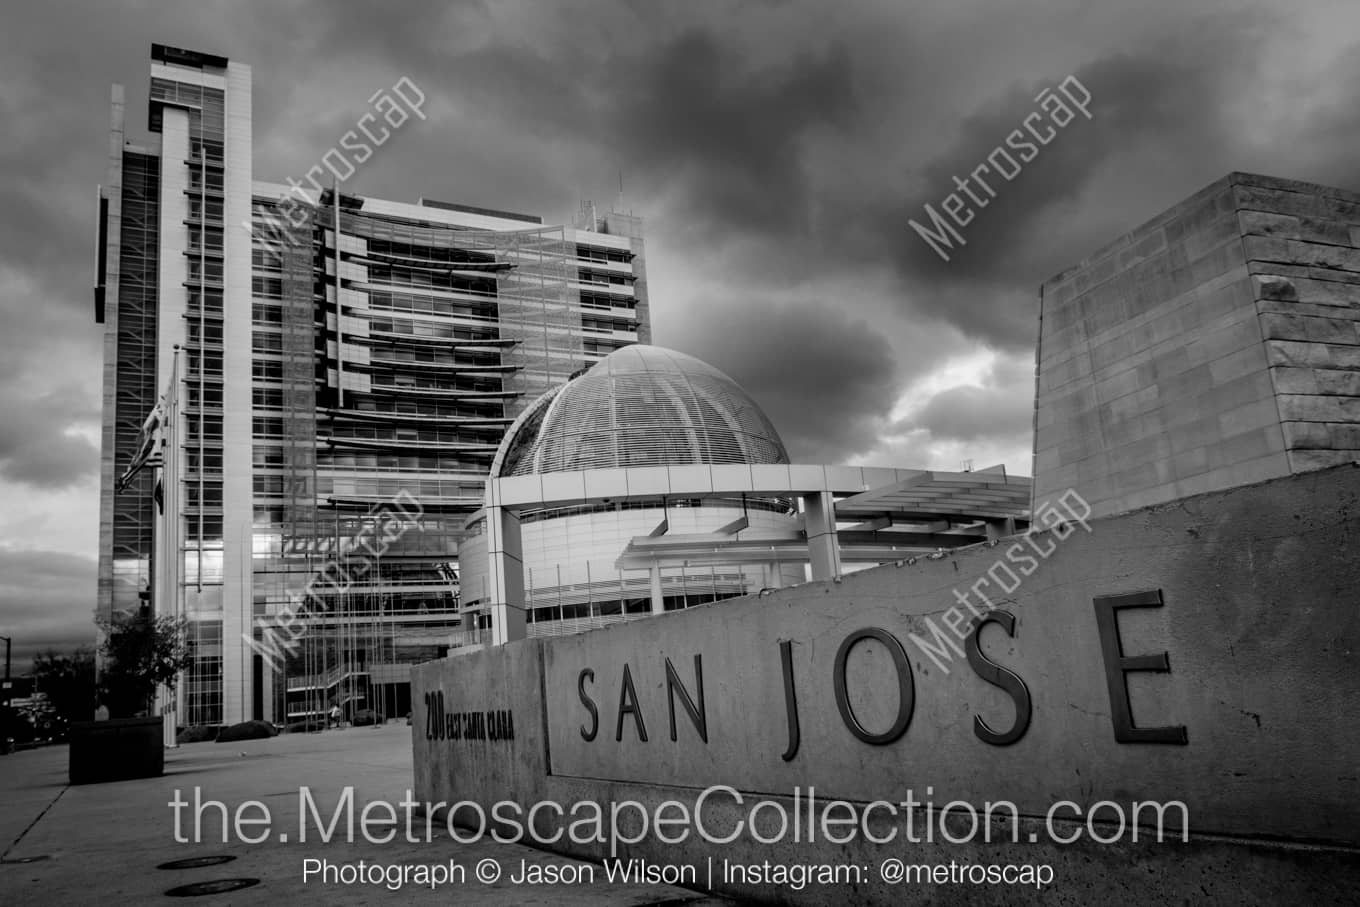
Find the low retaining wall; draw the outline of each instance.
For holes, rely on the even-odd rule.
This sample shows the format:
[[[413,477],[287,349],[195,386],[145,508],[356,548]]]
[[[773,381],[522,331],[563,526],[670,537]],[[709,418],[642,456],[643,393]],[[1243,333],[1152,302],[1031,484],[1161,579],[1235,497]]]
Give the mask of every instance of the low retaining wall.
[[[564,853],[661,868],[692,867],[691,886],[777,903],[894,903],[909,895],[926,903],[1085,902],[1116,891],[1155,902],[1197,895],[1259,904],[1300,897],[1345,901],[1360,883],[1360,472],[1348,466],[1195,498],[973,549],[562,638],[526,641],[423,665],[412,671],[416,798],[422,802],[477,802],[499,830]],[[835,880],[820,885],[809,865],[839,866]],[[477,825],[477,809],[464,805],[454,815],[459,825]]]
[[[95,783],[161,776],[164,764],[164,722],[160,717],[134,718],[72,723],[69,730],[69,779],[71,784]]]

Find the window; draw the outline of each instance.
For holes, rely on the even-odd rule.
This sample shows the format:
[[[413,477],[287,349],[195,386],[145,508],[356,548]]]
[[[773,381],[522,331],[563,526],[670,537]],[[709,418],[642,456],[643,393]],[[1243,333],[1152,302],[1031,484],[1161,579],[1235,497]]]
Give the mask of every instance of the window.
[[[254,494],[258,496],[278,496],[284,494],[284,477],[280,475],[255,475],[252,480]]]
[[[280,467],[284,465],[284,456],[282,447],[255,445],[252,449],[253,465],[257,467]]]
[[[186,467],[189,472],[221,473],[223,465],[223,453],[219,451],[207,450],[202,451],[190,450],[185,452],[186,462]]]
[[[283,437],[283,418],[275,418],[257,417],[252,420],[252,432],[257,437]]]
[[[252,276],[252,291],[253,295],[264,298],[282,299],[283,293],[282,279],[257,276]]]
[[[188,290],[187,305],[190,312],[196,314],[200,313],[221,316],[223,309],[223,290],[211,288],[192,288]]]
[[[189,670],[185,672],[184,687],[186,711],[185,720],[186,724],[218,724],[222,718],[222,621],[195,620],[190,623],[186,639],[193,660]]]
[[[257,526],[265,526],[282,524],[284,520],[284,507],[260,506],[255,506],[253,513],[253,523]]]
[[[221,509],[223,500],[223,490],[220,482],[205,482],[201,483],[194,481],[185,482],[184,493],[185,506],[192,509],[203,508]]]
[[[278,325],[282,323],[282,307],[275,305],[256,302],[252,304],[252,323],[260,325]]]
[[[197,168],[190,168],[190,190],[197,192],[201,191],[205,188],[211,192],[222,193],[224,185],[222,172],[217,170],[209,170],[205,172]]]
[[[222,254],[224,246],[224,229],[219,227],[191,225],[189,229],[189,248],[194,251],[202,250],[212,253]]]
[[[192,382],[187,385],[187,400],[189,408],[193,409],[204,408],[213,408],[220,409],[223,404],[223,387],[215,385],[200,387]]]
[[[210,162],[222,163],[224,159],[224,143],[216,140],[191,138],[190,143],[190,151],[191,159],[204,159]]]
[[[210,260],[202,261],[189,254],[189,262],[188,275],[191,282],[201,282],[221,283],[223,279],[223,263],[219,260]]]
[[[281,408],[283,404],[283,393],[281,389],[275,388],[254,388],[252,392],[252,405],[256,408]]]
[[[185,431],[187,439],[192,441],[203,440],[220,442],[223,436],[222,419],[220,415],[200,415],[190,414],[185,417]]]
[[[283,267],[282,255],[267,248],[255,247],[252,251],[252,265],[256,270],[275,271],[282,271]]]
[[[255,380],[282,380],[283,374],[283,366],[282,361],[254,359],[252,363],[252,375]]]
[[[205,514],[199,515],[189,514],[184,517],[183,524],[186,539],[201,540],[202,544],[209,545],[215,543],[220,547],[223,531],[223,518],[221,514]],[[203,531],[200,537],[200,525]]]
[[[211,222],[221,222],[224,215],[224,206],[222,201],[211,199],[190,198],[189,203],[189,215],[191,219],[204,220]]]
[[[223,327],[221,323],[213,322],[205,322],[201,324],[195,321],[190,321],[187,326],[187,343],[194,345],[205,344],[219,346],[223,344]]]
[[[203,350],[205,351],[191,350],[187,353],[188,374],[192,377],[199,375],[221,377],[223,369],[223,353],[219,351]]]

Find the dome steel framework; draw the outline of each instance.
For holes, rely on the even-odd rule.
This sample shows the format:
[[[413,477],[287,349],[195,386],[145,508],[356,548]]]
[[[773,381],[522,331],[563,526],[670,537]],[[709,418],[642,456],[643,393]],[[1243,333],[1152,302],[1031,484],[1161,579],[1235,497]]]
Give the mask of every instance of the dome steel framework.
[[[772,423],[736,382],[722,372],[693,357],[662,348],[635,344],[615,351],[566,384],[540,398],[521,417],[503,441],[492,470],[493,477],[623,467],[701,464],[788,464],[788,454]]]

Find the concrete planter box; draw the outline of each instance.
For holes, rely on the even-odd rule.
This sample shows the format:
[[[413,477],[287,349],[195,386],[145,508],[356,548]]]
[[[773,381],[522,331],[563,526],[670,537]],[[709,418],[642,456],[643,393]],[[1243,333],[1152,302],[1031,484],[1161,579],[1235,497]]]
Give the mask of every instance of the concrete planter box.
[[[161,776],[164,768],[163,719],[151,717],[73,723],[70,727],[69,776],[70,784],[84,784]]]

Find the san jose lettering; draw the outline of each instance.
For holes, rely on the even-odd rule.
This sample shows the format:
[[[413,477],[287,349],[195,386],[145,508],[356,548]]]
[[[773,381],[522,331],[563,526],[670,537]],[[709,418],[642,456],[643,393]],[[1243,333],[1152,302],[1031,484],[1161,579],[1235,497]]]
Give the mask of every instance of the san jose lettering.
[[[838,715],[851,735],[871,746],[886,746],[896,742],[909,732],[917,697],[914,670],[903,643],[887,629],[865,626],[846,635],[837,649],[831,677]],[[593,666],[579,670],[575,690],[585,717],[578,729],[583,741],[596,742],[603,725],[618,744],[627,739],[648,744],[662,713],[651,714],[637,691],[664,687],[666,731],[672,744],[683,738],[709,743],[702,656],[693,655],[692,671],[684,676],[669,657],[663,658],[662,677],[645,676],[626,661],[620,671],[616,702],[605,700]],[[1185,726],[1135,727],[1128,692],[1127,674],[1140,671],[1170,672],[1168,653],[1126,653],[1119,637],[1118,612],[1126,609],[1163,607],[1161,590],[1096,597],[1093,602],[1115,739],[1120,744],[1187,744],[1188,736]],[[1010,698],[1014,717],[974,715],[973,733],[983,744],[1000,747],[1014,745],[1026,735],[1033,718],[1033,702],[1027,683],[1014,671],[991,660],[982,650],[982,633],[1001,633],[1018,640],[1018,621],[1013,613],[1000,609],[983,612],[974,619],[964,640],[964,653],[973,672],[982,681],[1003,691]],[[848,663],[854,648],[870,640],[887,650],[897,687],[897,708],[888,727],[868,727],[855,712],[849,688]],[[809,678],[795,676],[792,640],[778,642],[788,741],[780,758],[789,762],[797,757],[802,742],[798,690]],[[612,715],[600,715],[613,704]]]
[[[704,697],[702,657],[696,653],[693,659],[693,694],[685,684],[669,658],[664,659],[665,681],[667,694],[670,741],[675,742],[679,739],[677,727],[677,700],[701,742],[708,743],[707,716]],[[649,741],[646,720],[639,702],[630,667],[626,662],[623,667],[615,731],[615,741],[622,742],[625,731],[625,717],[631,719],[632,733],[642,742]],[[577,685],[578,695],[590,718],[589,727],[583,724],[580,729],[581,736],[588,742],[595,740],[599,730],[599,710],[587,690],[587,684],[594,682],[595,672],[588,668],[579,672]]]

